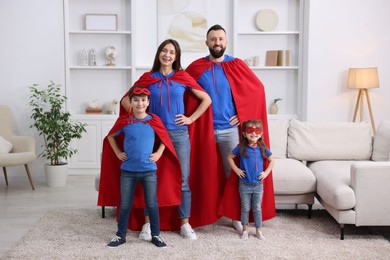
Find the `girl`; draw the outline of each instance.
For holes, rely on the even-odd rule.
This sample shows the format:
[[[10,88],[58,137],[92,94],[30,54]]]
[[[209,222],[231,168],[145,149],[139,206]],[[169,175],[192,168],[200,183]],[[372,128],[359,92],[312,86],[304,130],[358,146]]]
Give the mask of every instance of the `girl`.
[[[242,128],[242,142],[228,154],[227,160],[231,168],[239,177],[239,190],[241,201],[241,222],[243,229],[241,236],[241,239],[248,239],[249,212],[252,207],[255,222],[256,232],[256,237],[262,240],[266,238],[261,233],[262,219],[261,207],[263,192],[263,180],[268,176],[272,169],[274,164],[274,160],[270,151],[266,146],[263,140],[263,128],[261,120],[250,120],[243,123]],[[269,162],[265,171],[263,168],[263,161],[265,157]],[[236,156],[239,156],[239,167],[235,164],[234,160]]]

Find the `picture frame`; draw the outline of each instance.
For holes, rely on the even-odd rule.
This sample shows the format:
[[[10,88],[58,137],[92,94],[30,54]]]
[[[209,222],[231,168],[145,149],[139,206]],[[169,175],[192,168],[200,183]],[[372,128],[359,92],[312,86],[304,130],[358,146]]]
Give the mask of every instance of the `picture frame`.
[[[118,29],[118,15],[116,14],[85,14],[85,30],[90,31],[117,31]]]

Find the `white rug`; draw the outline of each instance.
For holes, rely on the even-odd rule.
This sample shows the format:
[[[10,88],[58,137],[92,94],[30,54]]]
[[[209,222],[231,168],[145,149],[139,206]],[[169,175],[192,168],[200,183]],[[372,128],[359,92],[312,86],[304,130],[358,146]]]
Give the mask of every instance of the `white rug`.
[[[238,235],[231,226],[231,222],[224,218],[212,225],[195,229],[199,240],[191,241],[181,238],[177,232],[162,232],[161,236],[168,246],[167,248],[157,248],[152,243],[137,240],[138,232],[128,232],[127,243],[114,249],[104,247],[115,234],[117,227],[113,211],[108,210],[106,219],[101,218],[99,208],[95,210],[88,209],[72,210],[61,210],[51,211],[42,218],[36,224],[15,247],[6,254],[4,259],[337,259],[390,259],[390,243],[379,234],[370,234],[369,229],[347,226],[345,232],[345,240],[339,240],[340,231],[338,224],[323,210],[313,211],[312,219],[307,219],[307,211],[284,211],[278,212],[277,217],[264,223],[263,234],[268,238],[262,242],[252,235],[247,241],[240,240]]]

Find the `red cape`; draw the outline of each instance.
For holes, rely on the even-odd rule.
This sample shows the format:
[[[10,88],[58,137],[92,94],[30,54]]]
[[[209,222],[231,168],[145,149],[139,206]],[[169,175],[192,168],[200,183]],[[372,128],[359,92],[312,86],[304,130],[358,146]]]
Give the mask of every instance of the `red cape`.
[[[157,189],[158,202],[160,207],[175,205],[179,205],[181,201],[181,181],[180,168],[178,168],[178,160],[174,148],[167,131],[160,118],[151,113],[152,119],[148,120],[149,125],[153,128],[157,135],[159,141],[161,141],[167,146],[162,156],[163,160],[160,159],[157,164],[158,191]],[[120,202],[120,181],[121,169],[120,171],[121,162],[116,156],[108,141],[107,137],[105,137],[103,143],[102,158],[98,202],[98,206],[114,206],[119,208]],[[136,189],[134,201],[134,206],[131,215],[129,226],[135,229],[142,226],[144,222],[143,209],[145,205],[142,186],[139,184]],[[115,133],[127,124],[128,115],[124,114],[119,117],[110,131],[108,135]],[[119,148],[123,150],[123,134],[116,137]],[[173,171],[165,171],[159,170],[166,168],[177,169]]]
[[[188,126],[191,144],[190,173],[190,178],[189,183],[192,194],[191,216],[189,220],[192,227],[197,227],[207,225],[215,222],[219,217],[218,212],[218,208],[223,191],[223,187],[220,187],[220,180],[217,172],[217,154],[214,139],[211,109],[209,108],[205,113],[192,124]],[[178,230],[180,227],[180,220],[178,217],[178,203],[162,206],[159,196],[160,226],[160,230]],[[168,160],[167,156],[162,156],[159,161],[158,168],[159,175],[163,175],[166,173],[174,174],[180,182],[180,187],[176,188],[181,194],[181,175],[179,162],[177,160],[173,163],[163,167],[159,166]],[[188,87],[199,90],[204,91],[189,74],[184,71],[177,71],[170,79],[180,83]],[[192,114],[195,110],[200,102],[191,92],[187,90],[185,98],[186,115]],[[133,86],[143,86],[148,87],[162,79],[154,78],[151,76],[151,72],[145,72]],[[135,217],[135,226],[133,221],[129,222],[129,229],[140,230],[144,222],[143,217],[138,214]],[[126,110],[120,105],[120,115],[127,114]],[[113,158],[106,158],[101,158],[110,162]],[[158,186],[162,186],[159,179]],[[119,196],[116,198],[119,203]],[[167,193],[167,197],[171,196]]]
[[[241,59],[236,58],[230,61],[221,63],[231,87],[234,101],[240,122],[243,122],[252,119],[258,119],[262,120],[264,131],[263,137],[265,144],[269,147],[268,121],[267,117],[266,100],[264,88],[263,84],[257,77]],[[240,199],[238,189],[238,178],[236,174],[232,172],[226,185],[221,203],[219,209],[219,214],[233,219],[240,220]],[[276,215],[274,195],[272,171],[264,181],[264,189],[262,207],[262,214],[263,220],[271,219]],[[192,63],[186,70],[197,81],[205,70],[211,67],[212,62],[205,58],[200,58]],[[267,167],[268,161],[264,160],[264,167]],[[220,165],[223,162],[219,161]]]

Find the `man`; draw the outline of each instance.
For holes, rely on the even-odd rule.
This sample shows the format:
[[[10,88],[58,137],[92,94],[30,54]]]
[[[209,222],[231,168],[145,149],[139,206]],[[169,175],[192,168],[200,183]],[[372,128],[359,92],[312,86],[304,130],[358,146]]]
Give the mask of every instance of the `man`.
[[[238,180],[235,174],[230,174],[231,170],[226,159],[230,151],[239,144],[240,123],[252,119],[259,119],[263,122],[264,130],[264,141],[269,148],[268,124],[264,86],[254,73],[250,70],[242,60],[225,54],[227,44],[226,31],[222,26],[218,25],[211,26],[207,33],[206,45],[209,49],[210,54],[191,63],[186,70],[205,90],[212,99],[212,112],[214,131],[214,138],[219,149],[226,178],[228,181],[222,201],[218,212],[222,215],[232,218],[234,227],[240,232],[242,231],[241,223],[235,220],[240,219],[240,201],[238,193]],[[273,187],[272,174],[264,181],[264,197],[262,207],[263,220],[276,216]]]

